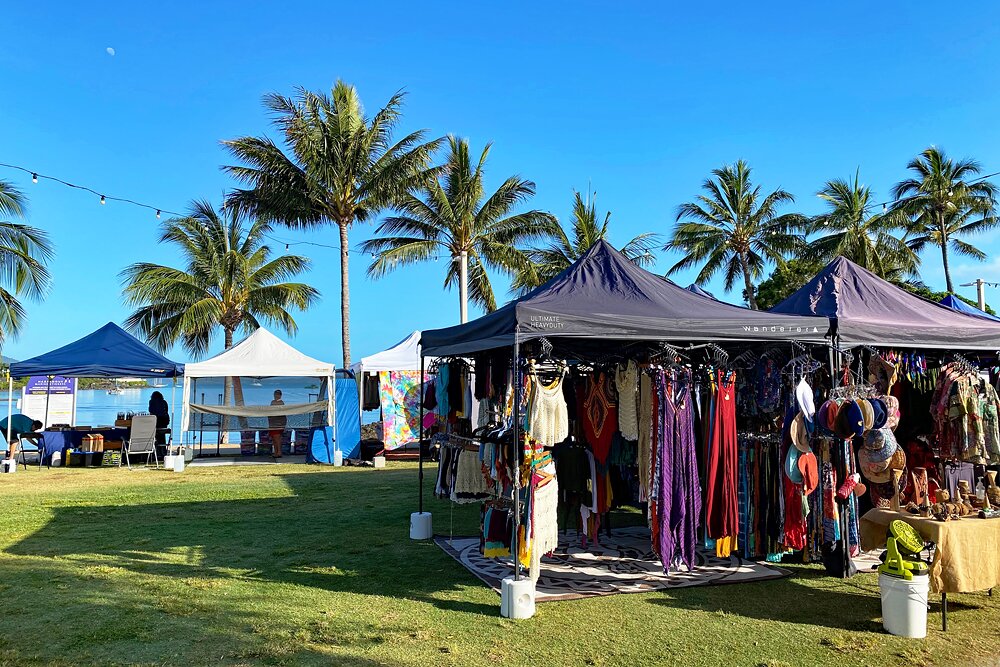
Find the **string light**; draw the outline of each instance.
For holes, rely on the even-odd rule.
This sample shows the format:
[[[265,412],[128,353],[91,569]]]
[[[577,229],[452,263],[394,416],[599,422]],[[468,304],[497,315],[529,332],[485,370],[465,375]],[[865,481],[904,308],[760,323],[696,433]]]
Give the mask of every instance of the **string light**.
[[[100,204],[106,205],[108,201],[124,203],[154,211],[158,220],[163,212],[178,217],[186,217],[183,214],[156,206],[125,198],[108,195],[89,187],[68,181],[54,176],[50,176],[18,165],[4,163],[0,163],[0,167],[17,170],[29,175],[33,183],[38,183],[40,179],[52,181],[73,189],[85,191],[99,197]]]

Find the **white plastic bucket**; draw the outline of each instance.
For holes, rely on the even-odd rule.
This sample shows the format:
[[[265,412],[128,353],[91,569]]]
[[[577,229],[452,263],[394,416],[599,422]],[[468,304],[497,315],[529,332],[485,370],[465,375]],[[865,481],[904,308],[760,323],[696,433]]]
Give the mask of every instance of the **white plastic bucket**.
[[[925,638],[927,633],[927,620],[929,585],[929,576],[914,576],[912,580],[907,580],[880,573],[879,580],[882,608],[883,625],[886,631],[894,635],[911,638]]]
[[[173,455],[172,470],[175,472],[183,472],[185,468],[185,459],[183,455]]]
[[[338,467],[343,465],[343,454],[341,450],[337,449],[333,451],[333,460],[332,462],[333,466]]]

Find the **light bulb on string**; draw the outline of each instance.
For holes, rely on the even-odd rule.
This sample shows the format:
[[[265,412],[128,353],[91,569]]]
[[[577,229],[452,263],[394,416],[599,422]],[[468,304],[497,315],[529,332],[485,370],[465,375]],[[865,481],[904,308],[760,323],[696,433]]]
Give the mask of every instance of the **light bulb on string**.
[[[104,195],[101,195],[100,199],[100,203],[101,205],[105,205],[106,203],[106,199]]]
[[[159,219],[161,218],[161,211],[158,209],[157,208],[156,214],[156,218]]]
[[[38,183],[38,174],[36,173],[32,173],[32,182],[34,183]]]
[[[285,249],[287,252],[290,248],[290,244],[285,243]]]
[[[887,212],[887,204],[883,203],[882,208],[882,212],[885,213]]]

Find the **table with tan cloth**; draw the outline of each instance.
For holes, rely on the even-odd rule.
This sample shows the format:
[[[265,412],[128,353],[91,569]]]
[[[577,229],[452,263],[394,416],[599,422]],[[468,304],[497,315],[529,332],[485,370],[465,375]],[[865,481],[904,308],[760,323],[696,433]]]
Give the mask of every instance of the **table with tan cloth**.
[[[860,523],[861,549],[868,550],[885,547],[888,526],[893,519],[900,519],[913,526],[926,541],[934,542],[936,546],[935,555],[929,571],[931,590],[937,593],[966,593],[1000,588],[1000,518],[994,519],[965,518],[943,522],[902,512],[896,512],[886,509],[872,509],[863,516]]]

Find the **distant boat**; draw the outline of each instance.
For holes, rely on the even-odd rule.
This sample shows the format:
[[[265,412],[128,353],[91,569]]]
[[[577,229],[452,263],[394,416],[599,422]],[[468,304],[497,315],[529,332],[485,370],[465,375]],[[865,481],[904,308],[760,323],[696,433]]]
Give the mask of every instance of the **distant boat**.
[[[164,382],[157,381],[150,385],[153,388],[164,388],[167,386]]]
[[[123,394],[123,389],[119,386],[117,378],[115,381],[115,386],[107,390],[107,395],[119,395]]]
[[[261,380],[256,378],[252,380],[252,386],[258,387],[263,386]]]

